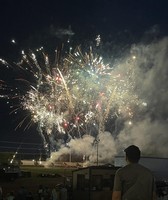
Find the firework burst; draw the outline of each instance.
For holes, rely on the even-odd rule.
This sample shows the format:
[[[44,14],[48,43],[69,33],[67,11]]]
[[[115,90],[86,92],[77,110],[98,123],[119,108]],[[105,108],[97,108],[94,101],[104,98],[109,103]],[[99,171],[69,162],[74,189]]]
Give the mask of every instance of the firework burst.
[[[93,53],[92,48],[87,52],[82,52],[81,48],[77,47],[75,50],[63,56],[61,55],[60,51],[56,51],[56,58],[52,65],[48,56],[41,48],[36,54],[32,52],[26,53],[22,51],[22,58],[20,62],[14,65],[10,65],[5,61],[1,59],[1,63],[14,71],[16,75],[15,81],[17,82],[17,87],[11,89],[8,83],[1,81],[1,91],[10,91],[10,94],[2,94],[1,97],[14,98],[19,99],[19,106],[17,106],[12,110],[16,111],[20,109],[27,111],[25,116],[18,125],[18,128],[26,123],[25,128],[30,127],[32,123],[38,124],[38,130],[44,140],[44,144],[48,144],[50,136],[67,135],[68,139],[82,137],[87,134],[91,135],[95,137],[104,132],[106,128],[110,123],[114,123],[114,119],[119,116],[123,117],[125,120],[129,120],[133,118],[134,112],[138,106],[142,104],[142,102],[134,92],[134,84],[135,80],[134,71],[134,66],[136,61],[136,57],[132,55],[121,63],[111,67],[110,64],[105,64],[102,57]],[[109,130],[113,133],[115,130]],[[27,119],[31,120],[27,123]]]

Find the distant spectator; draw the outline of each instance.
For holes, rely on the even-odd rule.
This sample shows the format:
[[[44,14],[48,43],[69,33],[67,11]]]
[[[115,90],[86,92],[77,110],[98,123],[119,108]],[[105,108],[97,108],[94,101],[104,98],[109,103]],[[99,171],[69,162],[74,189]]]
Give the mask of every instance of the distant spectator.
[[[67,200],[67,188],[64,186],[63,186],[60,191],[60,194],[61,200]]]
[[[49,200],[50,198],[50,194],[51,192],[49,188],[47,187],[45,187],[43,192],[44,196],[44,200]]]
[[[13,191],[11,191],[7,196],[7,200],[15,200],[15,196]]]
[[[72,187],[72,185],[70,184],[68,185],[67,186],[67,192],[68,194],[67,193],[68,200],[73,200]]]
[[[60,200],[60,185],[56,186],[57,199],[58,200]]]
[[[32,193],[30,192],[28,192],[26,199],[27,200],[33,200],[34,199]]]
[[[17,196],[17,200],[26,200],[28,192],[27,191],[24,186],[21,186],[18,192]]]
[[[53,188],[51,192],[51,200],[58,200],[58,198],[56,188]]]
[[[42,185],[39,185],[38,194],[39,200],[44,200],[44,189]]]
[[[1,185],[0,188],[0,200],[3,200],[3,191]]]

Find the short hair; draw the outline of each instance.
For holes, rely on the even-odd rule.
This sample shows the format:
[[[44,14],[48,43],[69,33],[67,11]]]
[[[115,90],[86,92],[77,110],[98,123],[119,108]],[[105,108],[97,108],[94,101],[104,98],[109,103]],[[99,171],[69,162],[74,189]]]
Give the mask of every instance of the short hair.
[[[131,162],[133,163],[137,163],[139,161],[141,153],[139,148],[138,147],[134,145],[131,145],[129,146],[124,150],[126,154],[127,159]]]

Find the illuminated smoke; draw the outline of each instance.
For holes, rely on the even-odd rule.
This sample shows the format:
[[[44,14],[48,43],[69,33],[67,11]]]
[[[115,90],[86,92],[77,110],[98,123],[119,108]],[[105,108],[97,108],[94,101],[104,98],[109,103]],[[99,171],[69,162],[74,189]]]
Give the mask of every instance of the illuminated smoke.
[[[21,101],[20,107],[16,109],[26,110],[31,117],[29,122],[26,126],[27,129],[33,123],[37,123],[39,132],[43,138],[45,144],[49,143],[51,147],[52,159],[58,159],[60,155],[70,152],[83,155],[89,158],[90,162],[96,161],[96,147],[94,144],[94,139],[99,139],[99,161],[110,162],[116,154],[128,145],[133,143],[139,145],[144,154],[153,155],[164,156],[168,153],[166,148],[167,142],[167,117],[168,109],[167,102],[168,98],[167,89],[167,78],[168,72],[167,63],[167,54],[168,38],[147,45],[141,44],[132,46],[129,55],[118,60],[114,65],[106,64],[102,57],[94,53],[91,48],[89,52],[84,52],[79,48],[74,49],[71,53],[60,58],[57,51],[55,64],[51,64],[49,57],[41,49],[37,52],[44,56],[44,60],[38,53],[38,57],[33,51],[27,55],[23,51],[23,58],[21,62],[17,64],[18,69],[25,75],[29,74],[31,81],[24,78],[17,77],[17,80],[27,84],[25,93],[18,92],[18,97]],[[1,82],[1,89],[7,90],[6,83]],[[1,58],[1,62],[10,68],[11,66]],[[22,125],[26,120],[26,116],[18,126]],[[8,98],[13,97],[14,91]],[[6,97],[6,94],[0,96]]]

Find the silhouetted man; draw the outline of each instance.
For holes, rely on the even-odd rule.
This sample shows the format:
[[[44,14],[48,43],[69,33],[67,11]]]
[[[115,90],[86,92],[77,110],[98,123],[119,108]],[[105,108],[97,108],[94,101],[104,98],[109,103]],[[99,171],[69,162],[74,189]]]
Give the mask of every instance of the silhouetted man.
[[[113,192],[112,196],[112,200],[155,200],[156,198],[154,177],[150,170],[143,166],[138,163],[140,158],[141,153],[138,147],[134,145],[131,145],[124,150],[126,155],[126,159],[127,165],[122,168],[121,168],[116,172],[114,182]]]

